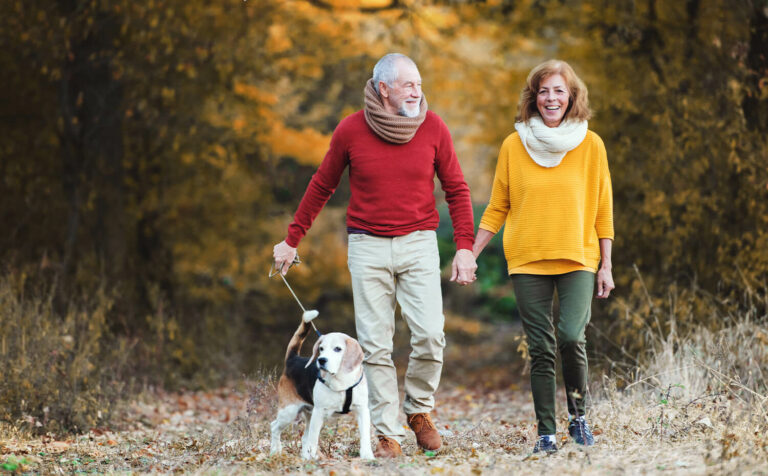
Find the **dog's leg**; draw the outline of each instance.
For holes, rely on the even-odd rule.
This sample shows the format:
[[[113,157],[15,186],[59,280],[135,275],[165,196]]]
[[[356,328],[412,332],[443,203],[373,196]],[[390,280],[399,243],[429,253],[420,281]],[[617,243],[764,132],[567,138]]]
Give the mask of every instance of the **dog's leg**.
[[[271,449],[270,454],[275,454],[282,451],[282,446],[280,438],[281,434],[285,427],[292,423],[295,419],[298,413],[303,407],[305,405],[299,404],[290,404],[280,409],[275,420],[271,424]]]
[[[357,420],[359,428],[360,440],[360,458],[367,460],[371,460],[375,459],[372,450],[370,434],[370,416],[369,409],[366,404],[357,410]]]
[[[301,457],[306,460],[313,459],[317,459],[320,432],[324,421],[324,411],[314,406],[310,420],[309,426],[306,432],[306,441],[301,450]]]
[[[310,433],[309,430],[310,425],[311,409],[308,407],[306,407],[301,411],[301,415],[304,422],[304,429],[301,442],[301,447],[302,449],[309,446],[308,439]]]

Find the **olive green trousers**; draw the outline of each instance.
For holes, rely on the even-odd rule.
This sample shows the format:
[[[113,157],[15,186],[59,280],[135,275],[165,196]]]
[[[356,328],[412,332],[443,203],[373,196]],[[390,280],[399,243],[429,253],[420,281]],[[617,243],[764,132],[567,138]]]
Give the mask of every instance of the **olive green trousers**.
[[[511,274],[518,307],[527,339],[531,361],[531,385],[539,435],[552,435],[556,433],[556,350],[560,352],[569,413],[574,416],[583,416],[585,412],[584,396],[586,391],[588,364],[586,353],[585,327],[590,320],[595,274],[587,271],[577,271],[558,275]],[[559,319],[556,335],[553,317],[553,303],[555,290],[559,301]]]

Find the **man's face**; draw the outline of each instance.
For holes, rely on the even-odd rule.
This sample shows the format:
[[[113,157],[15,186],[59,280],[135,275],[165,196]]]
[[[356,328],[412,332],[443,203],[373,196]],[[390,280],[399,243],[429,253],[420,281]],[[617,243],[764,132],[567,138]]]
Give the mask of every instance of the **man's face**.
[[[398,76],[391,87],[382,83],[380,91],[381,91],[384,105],[386,110],[394,114],[398,114],[407,117],[417,117],[420,112],[420,104],[422,96],[421,84],[422,84],[419,72],[416,66],[406,61],[400,61],[398,65]]]

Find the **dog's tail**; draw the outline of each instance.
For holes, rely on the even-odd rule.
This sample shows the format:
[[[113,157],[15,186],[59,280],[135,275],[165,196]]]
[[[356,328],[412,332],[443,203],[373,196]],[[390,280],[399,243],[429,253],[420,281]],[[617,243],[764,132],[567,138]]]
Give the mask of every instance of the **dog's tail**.
[[[301,349],[303,343],[310,331],[311,325],[303,319],[302,319],[300,324],[290,341],[287,350],[285,360],[286,361],[291,357],[298,355]]]

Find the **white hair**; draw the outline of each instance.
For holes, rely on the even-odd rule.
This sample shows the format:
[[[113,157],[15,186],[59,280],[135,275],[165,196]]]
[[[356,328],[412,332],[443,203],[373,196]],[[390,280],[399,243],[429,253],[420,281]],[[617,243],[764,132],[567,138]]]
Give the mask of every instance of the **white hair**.
[[[397,65],[398,61],[405,61],[415,66],[416,68],[415,62],[407,56],[399,53],[391,53],[384,56],[378,61],[373,70],[373,78],[374,86],[377,92],[379,83],[383,82],[390,87],[392,87],[398,76],[398,70]]]

